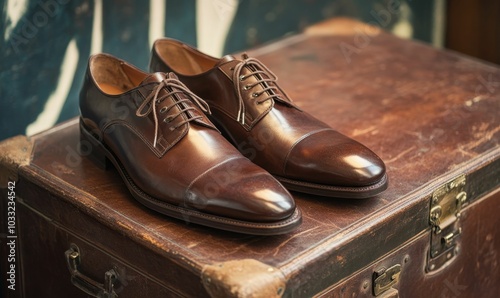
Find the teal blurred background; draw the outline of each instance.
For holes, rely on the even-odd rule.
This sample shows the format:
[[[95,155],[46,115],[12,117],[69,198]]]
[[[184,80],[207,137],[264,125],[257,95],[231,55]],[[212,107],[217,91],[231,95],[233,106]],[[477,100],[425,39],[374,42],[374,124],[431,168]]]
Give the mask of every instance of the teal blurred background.
[[[146,70],[149,59],[150,46],[155,39],[162,36],[172,37],[191,44],[210,54],[217,56],[257,46],[299,32],[309,25],[337,16],[349,16],[378,26],[402,37],[420,40],[441,48],[447,42],[446,23],[450,8],[445,0],[426,1],[396,0],[297,0],[293,1],[277,0],[273,1],[257,0],[141,0],[0,0],[1,14],[0,31],[2,35],[0,67],[0,140],[18,134],[33,134],[46,129],[57,123],[78,115],[78,104],[77,99],[88,56],[92,53],[107,52],[126,60]],[[498,8],[498,2],[491,1],[491,5]]]

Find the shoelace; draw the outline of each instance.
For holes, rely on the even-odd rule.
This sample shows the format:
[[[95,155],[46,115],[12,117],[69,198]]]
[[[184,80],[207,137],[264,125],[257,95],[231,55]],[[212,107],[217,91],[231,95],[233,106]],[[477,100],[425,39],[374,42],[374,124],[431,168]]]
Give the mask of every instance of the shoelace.
[[[152,110],[155,124],[155,132],[153,146],[156,147],[159,128],[158,118],[158,114],[156,107],[160,102],[172,95],[179,93],[183,93],[193,100],[202,111],[210,114],[210,108],[206,102],[191,91],[181,82],[175,79],[170,78],[166,78],[158,84],[137,109],[136,114],[139,117],[146,117]],[[174,115],[170,115],[163,119],[164,122],[168,123],[172,121],[182,114],[190,110],[194,110],[197,108],[191,107],[183,108],[180,106],[180,111]],[[189,102],[189,99],[185,98],[177,101],[171,105],[160,109],[158,113],[163,114],[166,113],[176,106],[184,102]],[[184,124],[197,119],[204,118],[201,116],[195,116],[187,119],[170,128],[172,130],[176,129]],[[158,97],[161,90],[166,87],[170,87],[173,89],[160,97]],[[142,112],[149,102],[151,103],[148,109],[144,112]]]
[[[244,125],[245,123],[245,107],[242,93],[242,89],[246,91],[260,84],[263,86],[263,90],[252,93],[252,97],[256,98],[267,91],[268,96],[257,101],[257,104],[261,104],[268,100],[273,99],[285,103],[291,102],[288,98],[284,99],[275,90],[279,90],[286,96],[285,92],[275,83],[278,79],[274,73],[257,59],[250,57],[246,54],[242,55],[243,60],[234,67],[233,74],[233,82],[238,95],[239,105],[237,117],[237,121]],[[257,80],[254,84],[247,84],[242,87],[243,82],[250,76],[254,76]],[[241,73],[245,66],[251,66],[247,68],[252,71],[246,75],[242,75]],[[263,74],[269,78],[265,78],[262,74]]]

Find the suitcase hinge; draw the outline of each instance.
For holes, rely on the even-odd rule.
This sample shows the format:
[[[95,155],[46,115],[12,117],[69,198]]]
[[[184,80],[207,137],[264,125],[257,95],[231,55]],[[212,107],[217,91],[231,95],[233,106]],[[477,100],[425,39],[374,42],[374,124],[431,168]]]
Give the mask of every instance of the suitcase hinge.
[[[457,238],[461,233],[461,229],[459,225],[460,212],[462,208],[467,202],[467,193],[465,192],[466,178],[464,174],[443,185],[434,191],[431,198],[429,220],[432,227],[430,249],[428,256],[427,268],[427,272],[435,271],[454,258],[458,251]]]

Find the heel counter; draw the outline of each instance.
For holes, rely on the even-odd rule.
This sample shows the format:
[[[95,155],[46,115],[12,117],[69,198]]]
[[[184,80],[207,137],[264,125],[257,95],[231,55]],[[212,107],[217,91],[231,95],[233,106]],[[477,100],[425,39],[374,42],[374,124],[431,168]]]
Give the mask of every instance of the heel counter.
[[[151,55],[149,65],[149,72],[169,72],[169,70],[168,69],[159,56],[156,50],[157,45],[157,41],[155,41],[152,47],[151,51]]]
[[[91,76],[90,67],[91,59],[90,57],[88,62],[86,70],[84,75],[83,80],[79,94],[79,103],[80,115],[82,116],[87,113],[85,113],[86,109],[88,92],[89,88],[91,88]]]

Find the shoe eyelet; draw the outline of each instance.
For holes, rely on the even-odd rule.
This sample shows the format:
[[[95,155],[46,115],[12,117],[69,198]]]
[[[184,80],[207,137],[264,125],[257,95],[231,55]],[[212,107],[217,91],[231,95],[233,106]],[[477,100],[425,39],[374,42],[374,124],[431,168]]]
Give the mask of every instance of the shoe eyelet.
[[[248,90],[251,88],[249,85],[245,85],[243,88],[243,90],[247,91]]]
[[[259,96],[259,94],[257,93],[253,93],[252,96],[253,97],[255,98]]]
[[[246,77],[245,75],[240,75],[239,79],[241,80],[239,81],[243,81],[247,78]]]
[[[164,118],[163,122],[168,123],[169,123],[174,119],[170,116],[166,116],[168,117]]]
[[[159,112],[161,113],[165,113],[167,109],[167,107],[162,107]]]
[[[230,71],[234,71],[234,67],[232,67],[231,66]]]

